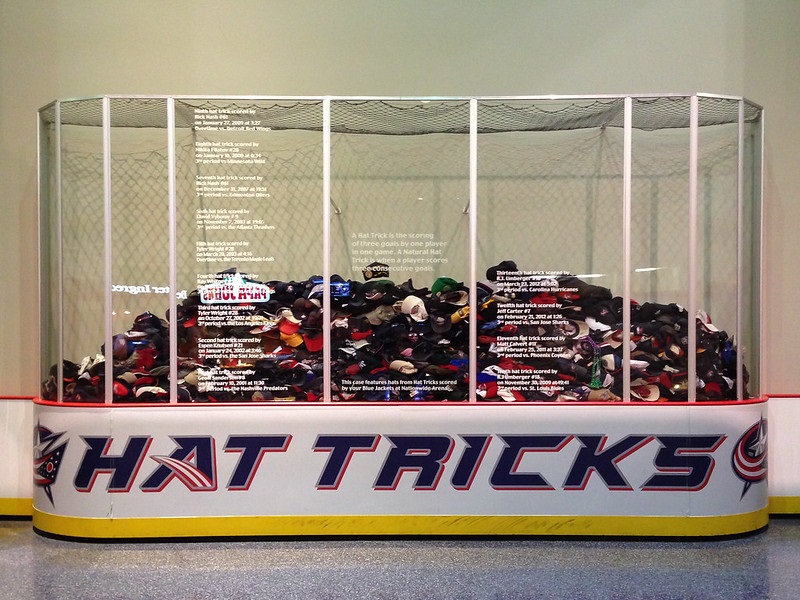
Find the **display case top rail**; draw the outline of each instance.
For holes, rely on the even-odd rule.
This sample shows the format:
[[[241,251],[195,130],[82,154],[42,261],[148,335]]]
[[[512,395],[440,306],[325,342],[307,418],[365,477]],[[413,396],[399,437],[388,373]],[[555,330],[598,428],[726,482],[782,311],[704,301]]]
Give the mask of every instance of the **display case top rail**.
[[[468,134],[470,129],[465,107],[472,98],[479,101],[481,111],[478,122],[478,133],[525,131],[549,131],[623,126],[622,103],[627,96],[636,100],[633,128],[645,130],[689,127],[688,94],[631,94],[627,95],[581,95],[450,97],[328,96],[156,96],[112,95],[61,100],[61,125],[102,127],[102,98],[112,100],[111,126],[129,128],[167,128],[166,100],[171,98],[176,101],[176,128],[192,129],[194,125],[194,109],[212,107],[223,110],[256,109],[273,129],[321,130],[321,103],[327,98],[333,102],[332,132],[395,135],[417,135],[437,133]],[[703,93],[697,95],[701,102],[700,127],[738,122],[738,102],[745,102],[745,122],[756,122],[761,118],[761,107],[743,98]],[[40,117],[46,124],[55,122],[55,102],[40,109]]]

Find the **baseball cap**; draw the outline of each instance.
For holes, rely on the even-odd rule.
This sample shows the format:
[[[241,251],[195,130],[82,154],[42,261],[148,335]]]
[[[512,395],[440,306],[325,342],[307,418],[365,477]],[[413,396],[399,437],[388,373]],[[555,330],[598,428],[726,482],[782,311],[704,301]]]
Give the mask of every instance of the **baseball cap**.
[[[486,272],[486,276],[488,280],[492,282],[496,282],[498,278],[497,273],[500,271],[518,271],[517,265],[514,261],[510,260],[504,260],[494,266],[488,268]]]
[[[439,277],[434,282],[430,288],[431,295],[437,295],[448,292],[457,290],[460,286],[458,282],[449,277]]]
[[[418,322],[425,321],[428,317],[428,313],[423,299],[417,296],[410,295],[399,302],[400,312],[411,317],[413,319]]]
[[[387,278],[389,275],[389,268],[387,264],[379,262],[373,262],[362,269],[362,273],[365,280],[366,281],[379,278]]]

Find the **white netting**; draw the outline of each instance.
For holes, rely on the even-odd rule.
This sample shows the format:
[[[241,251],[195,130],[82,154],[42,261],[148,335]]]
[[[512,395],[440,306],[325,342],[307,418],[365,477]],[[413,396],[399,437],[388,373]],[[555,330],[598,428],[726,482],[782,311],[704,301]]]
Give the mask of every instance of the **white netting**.
[[[569,273],[621,295],[622,277],[623,102],[622,98],[563,101],[481,100],[478,106],[477,206],[469,205],[469,102],[465,100],[333,100],[331,112],[331,271],[356,289],[363,283],[362,269],[375,262],[385,263],[393,284],[425,289],[444,277],[470,285],[469,210],[477,211],[477,280],[484,279],[488,268],[510,259],[524,270]],[[264,349],[272,343],[249,326],[274,318],[278,306],[240,316],[248,326],[192,329],[198,311],[190,293],[222,271],[236,269],[253,280],[308,287],[323,265],[322,101],[179,100],[176,104],[177,291],[182,306],[179,353],[196,367],[217,369],[225,360],[199,361],[197,346],[214,339],[243,339]],[[131,329],[135,316],[150,313],[165,320],[169,303],[168,165],[166,99],[114,98],[111,104],[111,234],[113,327],[120,335]],[[632,217],[632,298],[640,303],[685,304],[688,281],[688,147],[689,101],[687,97],[636,98],[633,113]],[[97,98],[66,103],[62,115],[62,186],[64,358],[77,362],[100,351],[103,342],[104,260],[103,153],[97,126],[102,123],[102,106]],[[738,101],[701,97],[698,214],[698,302],[721,328],[734,328],[736,319],[736,213]],[[343,350],[353,346],[335,337],[332,350],[334,392],[344,399],[464,399],[469,341],[463,334],[467,319],[453,323],[458,338],[425,375],[383,373],[393,361],[409,358],[397,344],[357,344],[358,360]],[[254,395],[310,400],[319,398],[322,352],[299,340],[278,361],[300,361],[306,375],[279,370],[275,345],[264,351],[272,362],[255,367],[243,386],[229,386],[213,399],[250,400]],[[199,159],[199,147],[242,143],[243,139],[258,149],[259,160],[218,165]],[[237,115],[257,128],[222,130],[196,117],[200,114]],[[378,372],[379,388],[344,382],[367,367]],[[222,227],[210,226],[217,214],[235,211],[246,225],[241,231],[225,216]],[[189,398],[210,399],[201,386],[191,385]],[[745,121],[758,120],[759,109],[746,104]],[[163,366],[167,359],[161,339],[154,366]],[[284,308],[304,293],[285,293]],[[411,364],[421,374],[430,355]],[[225,179],[218,194],[212,191],[218,175]],[[42,112],[45,122],[55,117],[50,107]],[[145,368],[129,361],[118,369]],[[440,371],[445,357],[454,369]],[[237,359],[235,367],[256,365]]]
[[[332,105],[333,131],[341,133],[364,133],[372,135],[411,135],[433,133],[469,133],[469,122],[464,117],[465,99],[426,100],[351,100],[334,98]],[[591,99],[521,99],[480,100],[480,132],[546,131],[623,126],[623,98],[615,97]],[[318,112],[323,100],[264,100],[256,102],[248,98],[231,99],[181,99],[176,108],[176,128],[189,128],[194,126],[195,109],[214,109],[226,111],[255,110],[277,129],[322,130]],[[689,127],[689,96],[636,97],[637,108],[632,125],[635,129],[652,130]],[[112,97],[114,108],[111,125],[115,127],[138,128],[167,127],[164,98],[133,97]],[[734,99],[701,96],[699,126],[705,126],[734,123],[738,121],[738,102]],[[102,105],[97,97],[68,102],[69,114],[62,114],[61,124],[97,127],[102,126]],[[760,107],[745,102],[745,122],[757,122],[760,118]],[[54,104],[39,112],[44,122],[53,122],[55,118]]]

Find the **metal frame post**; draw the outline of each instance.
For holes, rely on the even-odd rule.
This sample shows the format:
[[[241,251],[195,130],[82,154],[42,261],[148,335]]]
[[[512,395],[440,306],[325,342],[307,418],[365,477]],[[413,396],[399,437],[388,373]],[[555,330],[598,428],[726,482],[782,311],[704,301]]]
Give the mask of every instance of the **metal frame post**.
[[[331,288],[330,284],[331,270],[330,244],[331,240],[331,212],[330,208],[331,198],[331,99],[327,96],[323,101],[323,170],[322,193],[323,226],[322,237],[323,267],[323,364],[323,379],[324,385],[323,402],[332,402],[331,384]]]
[[[632,260],[631,256],[632,190],[632,144],[633,102],[632,97],[628,96],[624,100],[623,167],[623,219],[622,228],[623,282],[623,302],[622,306],[623,320],[623,402],[631,402],[630,338],[631,320],[631,282]]]
[[[169,393],[170,403],[177,403],[178,399],[177,334],[177,230],[176,166],[176,153],[175,146],[176,142],[175,127],[175,100],[171,96],[167,101],[168,188],[168,211],[169,279],[169,345],[170,349],[169,374]]]
[[[104,295],[105,317],[105,371],[104,375],[105,399],[105,404],[113,404],[113,323],[112,280],[113,275],[112,214],[111,199],[112,195],[111,160],[111,113],[110,100],[109,96],[104,96],[102,102],[103,170],[104,218]]]

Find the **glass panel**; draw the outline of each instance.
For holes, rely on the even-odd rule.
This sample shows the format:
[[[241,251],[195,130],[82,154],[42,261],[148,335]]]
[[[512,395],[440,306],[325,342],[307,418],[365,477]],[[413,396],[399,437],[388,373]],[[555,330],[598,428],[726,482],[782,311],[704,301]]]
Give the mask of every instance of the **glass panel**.
[[[113,354],[115,369],[114,402],[169,402],[169,355],[167,315],[169,304],[169,234],[166,99],[123,98],[110,100],[111,150],[110,166],[112,198],[111,206],[112,312]],[[142,115],[151,115],[152,119],[142,122]]]
[[[322,397],[322,290],[320,273],[323,265],[322,232],[322,102],[308,101],[233,103],[227,101],[187,100],[176,103],[178,293],[182,296],[178,309],[179,400],[218,402],[241,401],[316,401]]]
[[[762,138],[763,123],[760,112],[753,107],[745,105],[746,111],[743,152],[743,179],[744,199],[742,228],[743,232],[742,254],[743,264],[742,293],[742,326],[737,343],[737,350],[740,354],[745,368],[742,378],[742,397],[757,397],[762,393],[760,368],[761,360],[760,338],[761,332],[760,310],[762,305],[760,297],[761,287],[761,234]]]
[[[39,136],[39,181],[40,198],[39,202],[40,276],[40,354],[41,398],[48,400],[59,400],[59,382],[63,376],[58,369],[58,363],[60,359],[60,340],[59,325],[61,310],[61,295],[59,287],[60,273],[60,246],[59,248],[57,169],[58,151],[56,135],[55,106],[42,111],[40,115]]]
[[[469,104],[465,101],[392,101],[339,102],[332,102],[331,251],[333,319],[332,338],[332,396],[334,400],[393,401],[465,400],[468,395],[469,346],[468,307],[469,265]]]
[[[732,351],[737,319],[737,284],[738,260],[737,245],[738,195],[738,101],[718,98],[699,98],[699,118],[701,125],[698,134],[698,204],[697,225],[698,235],[697,258],[697,400],[728,400],[736,398],[736,360]]]
[[[104,402],[103,372],[104,359],[101,353],[104,336],[104,312],[105,306],[103,149],[101,119],[102,99],[62,102],[61,155],[61,214],[63,243],[61,261],[63,273],[63,354],[65,361],[65,380],[74,379],[74,385],[67,385],[68,391],[63,398],[68,401],[89,402]]]
[[[635,99],[633,103],[631,251],[631,298],[635,303],[631,317],[632,351],[631,371],[632,399],[688,400],[687,373],[688,323],[686,309],[689,297],[689,114],[689,98],[657,99]],[[652,115],[667,109],[676,116],[675,125],[661,119],[652,122]]]
[[[622,236],[622,99],[576,102],[550,101],[523,101],[481,102],[478,117],[478,273],[482,304],[478,336],[478,397],[487,401],[618,401],[622,387],[618,364],[605,340],[606,334],[621,327],[621,302],[612,298],[622,290]]]

